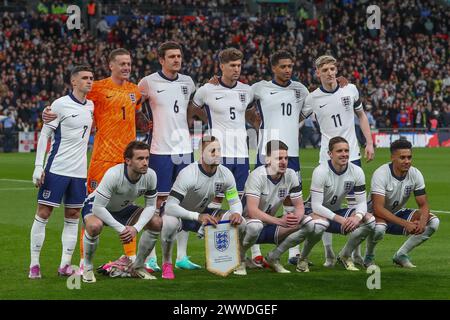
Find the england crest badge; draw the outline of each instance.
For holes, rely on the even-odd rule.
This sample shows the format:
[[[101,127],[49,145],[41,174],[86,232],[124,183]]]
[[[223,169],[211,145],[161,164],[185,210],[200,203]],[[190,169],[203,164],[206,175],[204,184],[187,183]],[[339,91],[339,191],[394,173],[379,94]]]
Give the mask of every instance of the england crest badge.
[[[46,189],[44,190],[43,191],[43,195],[42,195],[44,199],[48,199],[50,197],[51,193],[51,191]]]
[[[344,106],[346,111],[350,111],[349,110],[351,106],[351,100],[350,96],[343,96],[345,97],[341,97],[341,101],[343,106]]]
[[[215,247],[218,251],[222,252],[226,250],[229,246],[229,232],[227,231],[220,231],[214,233],[214,241]]]
[[[353,189],[354,183],[353,181],[345,181],[344,184],[344,189],[346,193],[350,192]]]

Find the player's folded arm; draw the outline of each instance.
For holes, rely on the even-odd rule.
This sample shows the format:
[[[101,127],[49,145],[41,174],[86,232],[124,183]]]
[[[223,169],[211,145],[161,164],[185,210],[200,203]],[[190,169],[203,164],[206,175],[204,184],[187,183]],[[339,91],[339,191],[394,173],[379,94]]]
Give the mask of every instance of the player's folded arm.
[[[93,208],[93,214],[96,216],[106,224],[114,229],[119,233],[121,233],[125,230],[125,226],[118,222],[111,214],[106,208],[106,206],[108,203],[105,198],[97,196],[96,196],[94,201]]]
[[[385,195],[381,195],[378,191],[376,194],[373,190],[372,192],[372,200],[373,212],[376,217],[380,218],[389,222],[394,223],[401,225],[404,225],[405,221],[397,216],[389,210],[385,208]]]
[[[321,216],[330,220],[334,220],[336,214],[332,211],[324,206],[323,205],[323,201],[324,197],[323,195],[323,191],[316,189],[311,188],[311,205],[313,212]]]
[[[156,189],[147,192],[144,197],[145,199],[145,207],[140,216],[138,220],[134,225],[134,228],[137,230],[138,234],[153,217],[155,213],[156,207]]]
[[[198,221],[199,213],[194,211],[190,211],[185,209],[180,205],[182,200],[184,199],[184,195],[176,190],[172,189],[168,197],[165,207],[165,213],[171,216],[187,220]]]
[[[261,221],[264,223],[271,224],[280,225],[280,219],[276,217],[274,217],[259,209],[259,204],[260,200],[259,195],[254,194],[250,193],[248,193],[244,196],[246,196],[246,206],[248,217],[251,219],[256,219]]]

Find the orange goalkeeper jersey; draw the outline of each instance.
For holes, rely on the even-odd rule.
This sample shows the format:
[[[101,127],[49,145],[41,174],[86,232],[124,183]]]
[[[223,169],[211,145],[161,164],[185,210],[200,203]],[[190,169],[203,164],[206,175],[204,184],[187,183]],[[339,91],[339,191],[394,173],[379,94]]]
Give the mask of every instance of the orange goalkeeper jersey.
[[[141,96],[137,85],[126,81],[123,85],[118,85],[113,82],[111,77],[105,79],[94,82],[92,90],[86,97],[94,102],[94,119],[96,127],[96,131],[91,162],[93,161],[124,162],[123,153],[125,148],[128,143],[136,139],[135,111],[140,107]]]

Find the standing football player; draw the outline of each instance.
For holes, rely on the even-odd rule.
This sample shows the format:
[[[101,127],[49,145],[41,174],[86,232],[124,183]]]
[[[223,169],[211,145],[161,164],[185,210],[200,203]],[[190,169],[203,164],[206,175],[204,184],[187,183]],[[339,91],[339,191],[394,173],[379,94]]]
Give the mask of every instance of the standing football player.
[[[51,106],[57,118],[52,121],[44,124],[38,141],[35,164],[35,169],[33,173],[33,181],[39,189],[38,198],[38,206],[31,230],[30,239],[31,260],[29,274],[30,279],[41,279],[40,260],[40,253],[44,242],[47,222],[55,207],[59,207],[64,198],[64,225],[62,235],[62,254],[60,266],[57,273],[61,276],[71,276],[74,271],[71,267],[71,260],[77,242],[78,224],[80,213],[86,194],[87,156],[87,149],[92,123],[94,108],[93,102],[85,97],[91,91],[93,82],[93,73],[91,68],[87,66],[75,66],[71,72],[72,93],[54,101]],[[51,150],[44,166],[44,160],[49,137],[51,140]]]

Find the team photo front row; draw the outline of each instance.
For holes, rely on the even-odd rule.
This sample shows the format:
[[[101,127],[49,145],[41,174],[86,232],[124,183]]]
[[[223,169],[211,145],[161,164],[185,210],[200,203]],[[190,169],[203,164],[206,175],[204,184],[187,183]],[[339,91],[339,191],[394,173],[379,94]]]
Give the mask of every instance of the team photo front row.
[[[136,258],[125,263],[116,262],[109,266],[108,272],[125,273],[129,276],[145,279],[157,279],[146,266],[146,261],[160,239],[162,250],[162,279],[175,279],[172,257],[173,245],[180,231],[200,232],[205,225],[216,226],[222,221],[229,221],[231,227],[237,229],[239,245],[240,263],[233,273],[240,276],[247,276],[247,268],[255,266],[246,254],[255,244],[274,244],[273,249],[267,253],[258,267],[268,267],[278,273],[290,273],[280,261],[280,257],[291,248],[303,243],[302,249],[296,257],[296,272],[309,272],[311,267],[308,257],[311,251],[325,233],[344,235],[348,239],[333,261],[326,261],[325,266],[333,266],[337,261],[348,271],[358,271],[357,265],[367,268],[375,263],[375,246],[388,234],[409,236],[392,257],[394,263],[405,268],[414,268],[408,253],[430,238],[439,226],[439,219],[430,212],[423,175],[412,164],[412,144],[402,139],[393,142],[390,147],[391,161],[376,169],[371,179],[370,198],[366,196],[366,179],[361,167],[349,161],[350,149],[346,139],[339,136],[330,139],[328,145],[329,160],[318,165],[313,171],[309,198],[304,202],[300,174],[289,167],[288,146],[280,140],[270,140],[265,146],[264,163],[258,166],[248,175],[243,194],[238,191],[233,173],[224,164],[219,140],[211,135],[204,135],[200,141],[200,157],[198,162],[190,163],[179,172],[167,198],[157,211],[157,173],[149,167],[150,145],[137,141],[130,142],[124,151],[124,161],[108,169],[97,187],[86,197],[86,179],[58,175],[41,168],[33,174],[33,180],[39,188],[38,208],[31,231],[31,259],[29,279],[41,279],[39,256],[45,237],[45,228],[53,208],[59,206],[64,197],[65,217],[62,237],[63,249],[59,274],[66,277],[75,273],[71,266],[71,259],[77,242],[78,220],[81,214],[84,226],[83,245],[84,250],[82,280],[87,283],[96,282],[94,260],[103,226],[113,227],[123,244],[131,243],[140,234]],[[404,208],[413,192],[418,209]],[[364,258],[358,253],[360,244],[366,239],[366,249]],[[137,206],[134,202],[143,195],[144,207]],[[224,198],[228,204],[228,210],[221,209]],[[85,119],[89,125],[90,115],[87,107]],[[73,150],[73,155],[80,154],[84,150]],[[347,209],[342,205],[351,197]],[[87,166],[81,160],[79,166]],[[53,161],[50,154],[48,163]],[[65,121],[73,121],[69,116]]]

